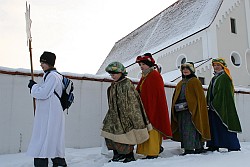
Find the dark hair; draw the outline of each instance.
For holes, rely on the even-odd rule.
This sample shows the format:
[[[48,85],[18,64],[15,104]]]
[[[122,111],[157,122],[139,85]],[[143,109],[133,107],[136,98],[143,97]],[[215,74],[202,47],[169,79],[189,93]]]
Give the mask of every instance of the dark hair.
[[[145,53],[144,56],[147,56],[152,57],[152,54],[150,53]]]

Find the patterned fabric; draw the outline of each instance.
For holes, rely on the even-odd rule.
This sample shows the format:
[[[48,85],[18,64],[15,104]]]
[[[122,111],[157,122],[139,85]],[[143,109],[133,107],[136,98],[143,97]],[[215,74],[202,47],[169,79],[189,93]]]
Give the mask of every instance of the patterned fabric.
[[[114,62],[110,63],[106,68],[105,71],[109,73],[113,73],[111,72],[116,73],[122,73],[126,75],[127,74],[126,70],[127,69],[123,66],[124,65],[119,62]]]
[[[213,59],[212,62],[212,64],[217,63],[221,64],[222,67],[227,67],[227,65],[225,61],[225,59],[221,58],[216,58],[218,59]]]
[[[108,89],[108,99],[109,109],[103,121],[103,126],[101,134],[103,137],[111,140],[118,143],[128,144],[133,145],[142,143],[146,141],[149,137],[148,130],[151,130],[153,128],[149,122],[145,112],[139,95],[131,81],[127,77],[117,82],[113,82]]]

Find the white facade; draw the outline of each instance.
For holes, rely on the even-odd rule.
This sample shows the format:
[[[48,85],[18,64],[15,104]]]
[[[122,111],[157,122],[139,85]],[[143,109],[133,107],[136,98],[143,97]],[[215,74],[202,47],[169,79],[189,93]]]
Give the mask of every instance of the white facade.
[[[78,148],[97,147],[101,145],[102,139],[100,135],[100,129],[102,125],[102,121],[107,111],[107,99],[106,90],[110,84],[110,80],[99,76],[91,75],[70,74],[74,78],[73,80],[75,88],[74,92],[75,94],[75,101],[69,110],[69,114],[66,117],[66,147],[73,148]],[[29,89],[27,86],[30,77],[28,72],[23,72],[12,70],[12,72],[0,69],[0,104],[1,108],[0,115],[1,113],[0,122],[0,154],[23,152],[26,151],[31,135],[33,124],[33,102],[29,93]],[[239,116],[241,122],[243,133],[239,135],[240,140],[250,142],[250,128],[248,124],[248,118],[250,118],[250,110],[249,112],[250,104],[250,89],[241,89],[237,88],[234,90],[242,92],[235,93],[235,98]],[[165,89],[166,91],[168,106],[170,109],[172,96],[175,84],[166,83]],[[39,77],[35,77],[35,80],[39,82],[43,78]],[[133,79],[136,83],[138,80]]]
[[[250,4],[250,0],[196,0],[190,1],[180,0],[153,18],[124,38],[118,41],[97,73],[102,73],[102,69],[105,63],[112,61],[120,61],[125,65],[133,63],[138,55],[137,50],[132,48],[136,47],[135,42],[146,40],[144,46],[140,53],[151,52],[156,61],[162,68],[162,74],[166,82],[178,82],[180,74],[175,73],[175,79],[166,76],[173,75],[173,71],[177,70],[180,65],[183,61],[191,61],[195,63],[201,61],[210,59],[210,61],[199,66],[196,73],[198,77],[204,78],[204,84],[209,84],[213,74],[213,68],[211,68],[211,59],[220,57],[225,59],[232,76],[235,86],[245,87],[250,88]],[[140,68],[135,64],[127,68],[128,76],[136,78],[140,78]],[[128,53],[135,56],[128,61],[122,61],[117,54],[121,54],[124,58],[123,52],[126,50],[132,50]],[[190,25],[186,20],[193,23],[195,25]],[[146,33],[151,33],[149,38]],[[149,27],[153,27],[151,31]],[[150,42],[154,44],[149,45]],[[143,45],[138,42],[138,44]]]

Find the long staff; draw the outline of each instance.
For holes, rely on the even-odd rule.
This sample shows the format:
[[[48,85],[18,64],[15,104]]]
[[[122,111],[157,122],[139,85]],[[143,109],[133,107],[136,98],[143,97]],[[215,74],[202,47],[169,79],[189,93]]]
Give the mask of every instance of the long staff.
[[[27,43],[29,48],[30,58],[31,74],[31,79],[34,80],[33,64],[32,55],[32,49],[31,42],[32,44],[31,29],[31,24],[32,22],[30,18],[30,4],[28,8],[27,4],[27,0],[26,2],[26,10],[25,14],[26,22],[26,29],[27,39]],[[35,98],[33,98],[33,104],[34,114],[35,116],[35,111],[36,107]]]

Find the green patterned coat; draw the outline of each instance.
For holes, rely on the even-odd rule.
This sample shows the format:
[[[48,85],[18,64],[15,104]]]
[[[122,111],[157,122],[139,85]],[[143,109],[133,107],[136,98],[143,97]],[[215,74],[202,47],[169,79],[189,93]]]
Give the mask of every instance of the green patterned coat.
[[[108,96],[108,103],[109,109],[103,121],[103,126],[101,134],[103,137],[111,140],[115,142],[133,145],[140,144],[146,141],[149,137],[148,130],[151,130],[152,128],[151,124],[150,124],[146,115],[139,95],[131,81],[127,77],[117,82],[113,82],[109,88],[107,92]]]

